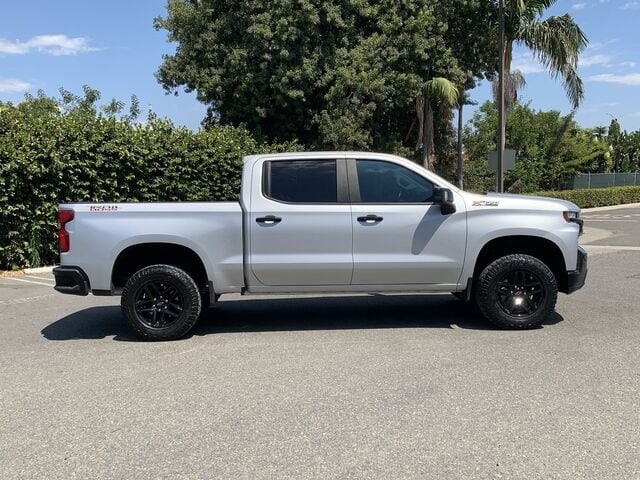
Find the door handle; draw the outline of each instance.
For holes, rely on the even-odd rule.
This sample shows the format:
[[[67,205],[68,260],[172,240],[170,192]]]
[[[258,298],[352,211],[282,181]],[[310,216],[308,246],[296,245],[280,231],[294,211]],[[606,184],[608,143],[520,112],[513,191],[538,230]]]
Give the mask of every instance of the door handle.
[[[264,224],[271,225],[279,223],[282,219],[273,215],[268,215],[268,216],[256,218],[256,222],[259,223]]]
[[[383,219],[383,217],[371,214],[365,216],[361,216],[357,218],[358,222],[359,222],[367,224],[375,224],[381,222]]]

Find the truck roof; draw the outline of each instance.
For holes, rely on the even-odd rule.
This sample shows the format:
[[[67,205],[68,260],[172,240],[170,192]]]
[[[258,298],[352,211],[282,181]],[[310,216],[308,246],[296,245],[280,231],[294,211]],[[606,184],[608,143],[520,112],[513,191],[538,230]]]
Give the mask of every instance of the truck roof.
[[[292,157],[301,158],[307,158],[311,160],[324,158],[332,156],[339,158],[364,158],[368,157],[396,159],[401,158],[395,155],[381,153],[360,151],[312,151],[308,152],[288,152],[280,153],[258,154],[250,155],[243,158],[244,163],[259,158],[267,159],[288,158]]]

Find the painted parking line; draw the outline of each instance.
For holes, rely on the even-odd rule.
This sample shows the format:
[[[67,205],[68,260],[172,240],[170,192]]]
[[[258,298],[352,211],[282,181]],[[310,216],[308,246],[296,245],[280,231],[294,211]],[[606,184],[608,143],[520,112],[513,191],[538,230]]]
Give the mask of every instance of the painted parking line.
[[[605,219],[609,220],[626,219],[633,219],[640,218],[640,214],[621,214],[617,215],[609,214],[602,214],[598,215],[583,215],[582,218],[591,220],[596,219]]]
[[[42,295],[20,298],[13,299],[7,300],[0,300],[0,305],[4,306],[11,305],[17,305],[45,299],[50,299],[48,298],[59,296],[59,293],[51,293],[49,294]]]
[[[591,245],[587,244],[582,246],[590,253],[602,253],[614,251],[640,251],[640,246],[625,246],[603,245]]]
[[[46,277],[42,277],[31,275],[29,275],[25,278],[31,279],[35,279],[42,280],[46,281],[55,282],[55,280],[54,278]]]
[[[605,219],[585,218],[584,220],[590,223],[593,222],[619,222],[632,223],[636,223],[638,222],[634,220],[613,218]]]
[[[12,281],[21,282],[39,285],[50,287],[54,286],[53,285],[52,283],[44,283],[46,282],[28,280],[20,278],[10,277],[2,277],[2,280],[7,280]]]

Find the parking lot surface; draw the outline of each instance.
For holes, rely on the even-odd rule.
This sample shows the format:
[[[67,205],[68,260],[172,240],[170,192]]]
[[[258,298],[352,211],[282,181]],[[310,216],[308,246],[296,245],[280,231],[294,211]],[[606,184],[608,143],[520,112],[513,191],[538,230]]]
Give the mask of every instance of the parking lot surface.
[[[560,295],[556,314],[540,330],[498,331],[451,295],[385,295],[225,298],[205,315],[188,339],[163,343],[139,343],[124,326],[116,297],[71,297],[53,292],[51,274],[0,277],[0,479],[435,479],[640,479],[640,208],[585,213],[590,270],[585,288],[570,296]]]

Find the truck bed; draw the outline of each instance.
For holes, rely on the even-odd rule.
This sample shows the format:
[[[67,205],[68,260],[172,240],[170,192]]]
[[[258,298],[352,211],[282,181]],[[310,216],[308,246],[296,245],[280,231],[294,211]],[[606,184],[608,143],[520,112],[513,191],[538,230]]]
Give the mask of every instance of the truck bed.
[[[81,267],[91,280],[90,288],[94,291],[112,291],[111,267],[116,258],[130,246],[145,243],[166,243],[180,245],[190,249],[200,256],[210,279],[225,292],[239,291],[243,285],[243,257],[242,208],[238,202],[194,202],[160,203],[77,203],[60,205],[61,209],[74,211],[74,220],[66,226],[70,234],[70,251],[61,254],[61,263]]]

